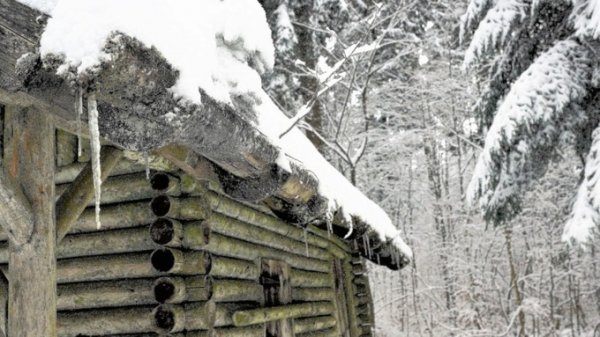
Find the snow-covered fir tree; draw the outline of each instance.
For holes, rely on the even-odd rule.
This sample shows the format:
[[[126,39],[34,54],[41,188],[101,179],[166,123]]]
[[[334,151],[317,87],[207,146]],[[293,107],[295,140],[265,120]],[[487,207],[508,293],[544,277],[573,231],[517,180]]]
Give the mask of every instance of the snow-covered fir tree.
[[[532,181],[545,173],[550,160],[556,158],[560,148],[565,144],[573,144],[585,164],[581,176],[581,183],[571,215],[565,227],[563,238],[585,241],[600,222],[600,201],[598,197],[597,172],[600,168],[598,153],[600,149],[600,131],[593,132],[598,126],[599,63],[597,54],[600,50],[600,0],[472,0],[462,19],[461,38],[471,40],[464,58],[464,67],[478,70],[482,87],[479,101],[474,105],[474,113],[480,118],[481,130],[487,132],[483,151],[480,155],[467,194],[468,199],[474,202],[478,200],[486,220],[501,223],[511,219],[520,211],[524,193]]]

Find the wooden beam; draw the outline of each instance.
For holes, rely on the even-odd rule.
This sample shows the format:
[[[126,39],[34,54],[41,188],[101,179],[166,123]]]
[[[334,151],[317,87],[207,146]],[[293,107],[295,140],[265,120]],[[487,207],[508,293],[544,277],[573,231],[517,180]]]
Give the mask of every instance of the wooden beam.
[[[56,271],[55,244],[56,240],[54,214],[55,130],[48,113],[29,109],[19,109],[8,106],[5,113],[5,169],[9,179],[13,179],[22,188],[24,196],[30,201],[33,217],[32,223],[16,222],[11,227],[24,227],[18,230],[31,234],[24,239],[20,238],[11,242],[9,248],[9,270],[8,337],[56,337]]]
[[[8,235],[10,241],[14,243],[19,243],[24,242],[30,237],[33,226],[34,216],[30,203],[25,197],[20,187],[8,178],[4,172],[0,172],[0,225]],[[5,169],[7,168],[5,164]]]
[[[60,242],[76,222],[94,196],[94,192],[92,166],[91,162],[85,166],[76,179],[59,199],[56,206],[57,216],[57,242]],[[117,148],[109,146],[103,146],[100,155],[101,167],[101,179],[104,182],[123,155],[123,151]]]

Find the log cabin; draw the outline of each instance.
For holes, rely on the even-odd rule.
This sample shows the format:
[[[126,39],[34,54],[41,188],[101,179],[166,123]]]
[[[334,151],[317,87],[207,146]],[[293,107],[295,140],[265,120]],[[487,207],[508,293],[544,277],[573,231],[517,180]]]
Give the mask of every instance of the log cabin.
[[[332,212],[326,194],[319,188],[320,180],[329,179],[295,161],[288,169],[279,162],[281,151],[251,123],[253,111],[244,98],[227,105],[205,94],[201,105],[183,104],[170,90],[179,74],[158,51],[121,32],[105,48],[111,59],[83,87],[58,74],[56,66],[42,60],[38,49],[49,15],[14,0],[0,0],[0,92],[2,140],[0,186],[0,271],[0,332],[8,336],[54,337],[113,336],[243,337],[307,336],[371,337],[374,317],[366,266],[366,260],[397,270],[410,263],[410,255],[396,236],[384,235],[377,225],[359,216],[345,217],[342,204]],[[95,104],[99,110],[100,149],[94,149],[93,129],[87,128]],[[166,123],[161,117],[165,111],[183,111],[186,124]],[[103,182],[100,190],[95,186],[97,178]]]

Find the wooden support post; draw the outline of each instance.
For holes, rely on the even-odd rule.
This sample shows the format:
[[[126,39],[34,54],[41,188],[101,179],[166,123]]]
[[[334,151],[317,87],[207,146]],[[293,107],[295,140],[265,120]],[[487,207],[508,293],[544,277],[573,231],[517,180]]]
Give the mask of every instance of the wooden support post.
[[[8,224],[8,231],[19,235],[10,235],[9,255],[9,270],[8,337],[56,337],[56,264],[55,253],[56,233],[54,209],[55,132],[51,116],[46,112],[8,107],[5,113],[5,151],[4,171],[8,179],[21,188],[24,196],[29,202],[32,213],[30,222],[25,217],[6,218],[7,214],[2,214],[3,222]]]
[[[60,242],[75,223],[94,196],[92,165],[90,161],[84,168],[70,187],[60,198],[57,203],[57,242]],[[101,151],[100,157],[101,163],[101,179],[104,182],[123,154],[123,150],[108,146],[104,146]]]

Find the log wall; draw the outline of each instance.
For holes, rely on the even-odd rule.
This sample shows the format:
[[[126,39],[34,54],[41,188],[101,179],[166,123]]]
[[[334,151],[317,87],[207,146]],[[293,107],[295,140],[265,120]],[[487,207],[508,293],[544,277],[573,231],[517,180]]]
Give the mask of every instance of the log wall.
[[[219,337],[266,336],[266,326],[273,321],[292,322],[282,336],[332,336],[355,337],[370,336],[373,322],[371,300],[363,261],[340,239],[312,226],[304,229],[283,222],[261,206],[239,202],[180,172],[159,172],[152,170],[148,179],[143,165],[122,158],[102,187],[101,229],[96,228],[92,201],[57,247],[58,335],[62,337],[91,336],[138,336]],[[85,151],[78,157],[76,136],[58,130],[56,187],[57,197],[69,189],[89,158]],[[265,261],[281,261],[287,266],[289,294],[286,304],[265,307],[265,291],[261,282]],[[0,269],[6,273],[8,260],[6,238],[0,233]],[[333,267],[336,260],[343,265],[343,278],[336,283]],[[347,329],[339,326],[342,309],[349,319]],[[339,304],[339,283],[345,290],[345,305]]]

